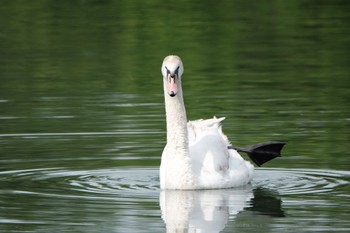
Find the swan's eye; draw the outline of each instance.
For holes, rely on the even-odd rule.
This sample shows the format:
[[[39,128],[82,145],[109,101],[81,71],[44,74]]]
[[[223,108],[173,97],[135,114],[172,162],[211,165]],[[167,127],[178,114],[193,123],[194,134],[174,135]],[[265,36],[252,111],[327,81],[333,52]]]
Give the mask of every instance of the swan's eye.
[[[167,72],[167,77],[170,73],[170,71],[169,70],[165,65],[165,68]]]
[[[171,75],[169,76],[172,77],[176,77],[174,76],[178,77],[179,75],[179,70],[180,66],[179,65],[173,73],[171,73],[169,69],[165,66],[165,68],[167,72],[167,76]]]
[[[178,66],[174,73],[177,75],[175,76],[178,76],[179,68],[181,67]]]

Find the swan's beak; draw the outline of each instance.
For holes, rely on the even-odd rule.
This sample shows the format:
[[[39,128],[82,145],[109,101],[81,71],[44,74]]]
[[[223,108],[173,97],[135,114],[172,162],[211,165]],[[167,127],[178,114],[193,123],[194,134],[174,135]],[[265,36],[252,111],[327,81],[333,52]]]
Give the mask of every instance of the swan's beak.
[[[169,96],[172,97],[176,96],[177,92],[178,92],[178,85],[177,87],[178,81],[178,76],[176,74],[172,75],[169,74],[167,78],[167,88]]]
[[[178,92],[178,88],[180,80],[181,70],[179,73],[180,67],[180,65],[178,65],[176,69],[170,68],[172,69],[168,69],[168,67],[164,65],[164,70],[162,67],[162,72],[164,76],[166,79],[166,83],[167,91],[170,97],[175,97]],[[166,70],[166,75],[165,73]]]

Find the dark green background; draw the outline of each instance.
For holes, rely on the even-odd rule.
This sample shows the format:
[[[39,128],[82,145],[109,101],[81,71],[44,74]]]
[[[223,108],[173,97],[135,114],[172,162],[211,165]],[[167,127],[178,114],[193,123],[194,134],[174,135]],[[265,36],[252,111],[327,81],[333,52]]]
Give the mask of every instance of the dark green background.
[[[350,55],[350,1],[277,0],[273,1],[201,1],[171,1],[149,0],[94,1],[4,0],[0,2],[0,147],[1,193],[4,206],[3,219],[39,219],[46,216],[47,224],[55,226],[54,214],[37,211],[37,218],[31,214],[43,201],[41,195],[23,196],[12,196],[18,191],[58,193],[63,182],[68,193],[73,192],[66,180],[84,178],[66,175],[58,176],[54,183],[50,183],[50,169],[63,169],[67,171],[83,171],[148,167],[156,171],[166,139],[162,83],[160,68],[162,60],[167,54],[176,54],[182,57],[184,64],[183,86],[188,119],[226,117],[223,130],[235,146],[247,146],[257,142],[276,140],[288,141],[282,157],[270,162],[266,167],[344,170],[350,170]],[[44,231],[57,229],[38,224],[18,224],[22,230]],[[86,211],[67,201],[68,216],[80,216]],[[334,221],[333,216],[343,216],[342,211],[328,206],[319,208],[329,213],[329,224]],[[54,210],[61,200],[45,199],[49,210]],[[141,209],[145,205],[159,212],[158,203],[142,201]],[[345,189],[331,205],[344,205],[340,198],[347,195]],[[16,224],[6,224],[3,229],[10,232],[16,232]],[[37,184],[34,180],[42,175],[45,182]],[[318,198],[329,201],[333,200],[330,194]],[[310,210],[309,214],[317,219],[318,214]],[[287,222],[293,226],[295,219],[289,218]],[[341,223],[337,224],[344,229],[350,229]],[[152,222],[152,217],[143,220]],[[18,203],[16,208],[10,203]],[[293,213],[299,213],[296,207]]]

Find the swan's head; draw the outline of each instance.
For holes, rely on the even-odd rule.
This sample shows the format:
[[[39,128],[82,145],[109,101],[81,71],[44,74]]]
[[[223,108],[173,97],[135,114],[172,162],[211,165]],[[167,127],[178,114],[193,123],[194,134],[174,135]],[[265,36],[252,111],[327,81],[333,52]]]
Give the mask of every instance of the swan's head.
[[[166,57],[165,57],[162,64],[161,71],[163,76],[164,82],[166,89],[167,92],[170,97],[174,97],[177,94],[181,84],[181,77],[183,73],[184,70],[181,58],[175,55],[170,55]]]

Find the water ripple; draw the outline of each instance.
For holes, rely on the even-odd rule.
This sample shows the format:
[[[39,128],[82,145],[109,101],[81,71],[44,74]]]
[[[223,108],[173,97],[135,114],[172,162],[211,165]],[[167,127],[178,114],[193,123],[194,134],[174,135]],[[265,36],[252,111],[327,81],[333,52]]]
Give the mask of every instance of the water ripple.
[[[11,190],[17,193],[22,193],[27,192],[34,193],[37,191],[44,195],[69,195],[85,197],[92,196],[96,196],[100,198],[123,196],[145,196],[146,191],[153,192],[158,192],[159,188],[158,168],[122,167],[124,168],[92,170],[72,171],[61,168],[31,169],[27,170],[7,171],[0,172],[0,183],[10,183],[18,190]],[[281,195],[293,195],[329,192],[333,191],[338,187],[349,184],[350,172],[344,171],[301,169],[257,169],[252,183],[253,187],[263,187],[275,190]],[[1,186],[7,187],[10,184]],[[1,192],[6,192],[2,188]]]
[[[253,185],[258,186],[266,187],[278,190],[280,195],[289,195],[308,194],[329,192],[333,191],[338,187],[344,185],[349,184],[350,172],[346,171],[321,170],[315,169],[258,169],[256,172],[256,176],[253,181]]]

